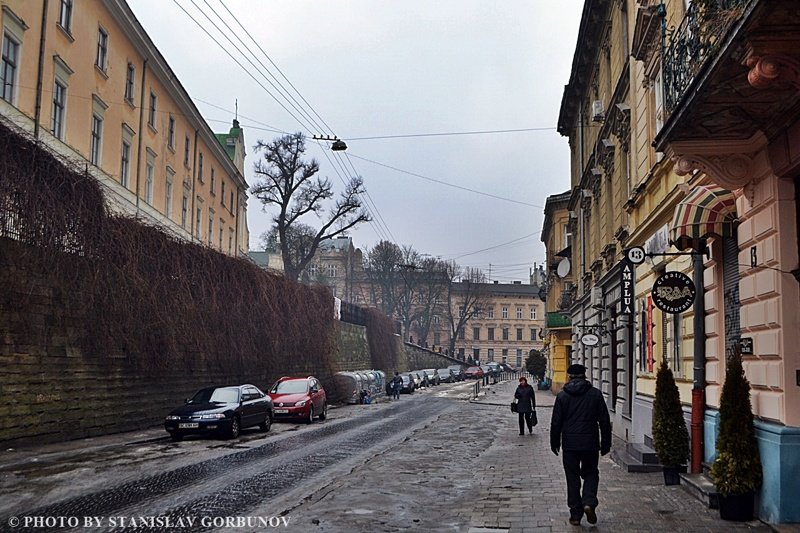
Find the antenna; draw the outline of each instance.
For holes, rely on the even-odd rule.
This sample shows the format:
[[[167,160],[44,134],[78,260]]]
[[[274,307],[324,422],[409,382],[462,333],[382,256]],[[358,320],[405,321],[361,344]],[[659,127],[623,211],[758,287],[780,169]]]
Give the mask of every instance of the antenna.
[[[235,99],[235,119],[238,120],[238,99]]]

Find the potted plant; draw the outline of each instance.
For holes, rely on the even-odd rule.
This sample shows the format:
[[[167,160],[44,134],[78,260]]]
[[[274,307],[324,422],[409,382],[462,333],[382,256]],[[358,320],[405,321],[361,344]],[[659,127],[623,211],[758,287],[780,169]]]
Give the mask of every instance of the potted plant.
[[[653,445],[661,463],[666,485],[676,485],[680,483],[679,471],[685,471],[685,466],[689,458],[689,436],[681,405],[679,393],[673,374],[666,362],[663,358],[657,373],[652,425]]]
[[[744,374],[740,347],[737,345],[730,353],[720,400],[720,425],[716,445],[717,456],[712,465],[711,476],[719,493],[719,506],[721,518],[727,520],[748,521],[753,519],[755,491],[762,485],[762,470],[758,446],[755,435],[750,397],[750,385]]]

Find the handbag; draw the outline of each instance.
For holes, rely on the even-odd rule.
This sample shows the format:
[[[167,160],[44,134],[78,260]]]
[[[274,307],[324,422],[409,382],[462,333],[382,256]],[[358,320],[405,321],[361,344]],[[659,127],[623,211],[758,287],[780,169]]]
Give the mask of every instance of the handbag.
[[[518,408],[517,401],[515,400],[511,402],[510,407],[512,412],[516,413],[518,412]]]
[[[535,409],[532,412],[532,426],[536,426],[538,424],[538,420],[537,415]]]

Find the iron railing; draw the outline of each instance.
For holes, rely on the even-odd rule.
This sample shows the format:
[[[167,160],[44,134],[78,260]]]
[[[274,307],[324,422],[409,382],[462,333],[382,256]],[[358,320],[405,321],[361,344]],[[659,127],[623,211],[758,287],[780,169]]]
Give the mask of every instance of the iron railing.
[[[725,37],[733,25],[740,20],[741,15],[754,0],[696,0],[689,7],[685,16],[677,28],[667,28],[666,23],[662,22],[662,58],[664,105],[667,116],[677,108],[689,87],[708,60],[717,54]],[[663,22],[665,16],[662,5],[661,15]]]

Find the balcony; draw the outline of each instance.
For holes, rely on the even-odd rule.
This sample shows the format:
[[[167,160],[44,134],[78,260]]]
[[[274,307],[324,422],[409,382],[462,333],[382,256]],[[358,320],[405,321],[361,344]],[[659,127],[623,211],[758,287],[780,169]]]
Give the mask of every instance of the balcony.
[[[800,25],[796,0],[699,0],[693,2],[678,27],[665,29],[662,50],[662,58],[665,123],[656,138],[655,146],[658,151],[692,152],[692,148],[674,143],[691,143],[702,149],[703,143],[724,141],[730,143],[730,153],[747,151],[740,144],[756,144],[775,137],[800,114]],[[729,182],[728,189],[737,184]]]

